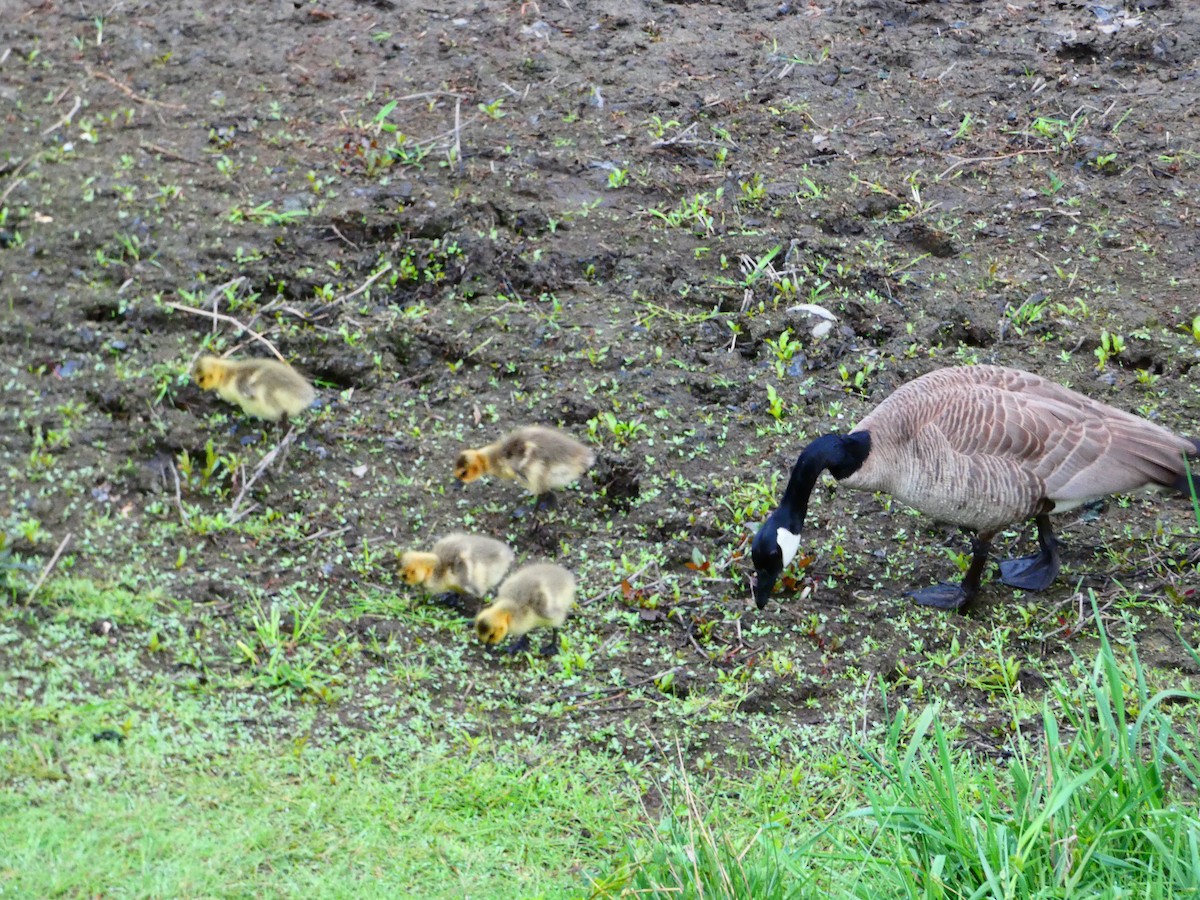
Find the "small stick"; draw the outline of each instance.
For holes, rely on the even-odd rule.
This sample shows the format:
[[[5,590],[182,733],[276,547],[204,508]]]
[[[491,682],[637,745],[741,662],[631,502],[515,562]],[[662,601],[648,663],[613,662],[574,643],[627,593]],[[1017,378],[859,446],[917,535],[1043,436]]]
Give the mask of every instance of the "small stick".
[[[17,166],[9,175],[10,183],[3,193],[0,193],[0,206],[1,208],[10,194],[24,180],[18,178],[19,175],[30,162],[33,157],[29,156]]]
[[[246,494],[261,477],[278,456],[294,439],[296,433],[294,428],[291,428],[281,441],[266,454],[259,463],[249,479],[244,482],[242,487],[229,510],[232,520],[236,522],[249,513],[255,507],[251,506],[239,514],[239,508]]]
[[[453,134],[454,140],[454,153],[459,169],[460,175],[463,169],[463,162],[461,152],[461,144],[460,140],[461,132],[461,98],[457,98],[455,105],[455,125]]]
[[[92,77],[107,81],[135,101],[144,104],[182,111],[187,109],[186,105],[154,100],[138,94],[126,85],[107,73],[94,69],[88,68],[87,72]]]
[[[649,684],[669,675],[673,675],[682,669],[683,665],[678,665],[657,673],[616,687],[599,689],[587,692],[592,695],[591,699],[579,701],[578,706],[584,703],[597,702],[603,699],[616,699],[609,695],[618,694],[623,695],[635,688]],[[573,703],[586,695],[581,694],[559,694],[558,699],[568,702]]]
[[[939,181],[960,166],[972,163],[998,161],[1023,155],[1044,154],[1058,152],[1054,149],[1031,149],[993,156],[969,158],[961,158],[935,177],[934,181]]]
[[[346,526],[336,529],[323,529],[313,534],[303,537],[302,540],[307,541],[319,540],[324,538],[335,537],[343,533],[350,531],[350,526]]]
[[[138,147],[144,151],[151,151],[160,155],[166,158],[172,159],[194,165],[201,165],[198,161],[192,159],[171,151],[160,145],[148,142],[141,142]]]
[[[190,516],[184,508],[181,495],[181,485],[177,469],[172,462],[170,468],[174,481],[176,506],[181,516],[181,519],[185,526],[189,524],[190,520]]]
[[[369,277],[365,282],[352,292],[337,299],[333,302],[342,303],[349,300],[368,289],[372,284],[393,268],[390,262],[384,265],[381,269]]]
[[[230,323],[239,329],[262,343],[282,362],[286,362],[286,360],[273,344],[267,338],[245,325],[235,318],[224,313],[199,309],[174,302],[167,301],[166,305],[174,309],[192,314],[209,317]]]
[[[67,545],[73,537],[72,533],[68,532],[60,543],[57,549],[51,558],[43,568],[42,572],[25,600],[26,604],[32,604],[34,598],[42,586],[49,574],[54,568]]]
[[[55,123],[43,130],[42,135],[43,137],[70,123],[76,112],[81,108],[82,102],[80,96],[76,95],[73,107]]]
[[[463,99],[468,95],[447,91],[427,91],[403,96],[396,98],[397,102],[402,102],[411,100],[426,99],[432,97],[443,96],[454,97],[459,99]]]
[[[335,235],[356,251],[360,249],[359,246],[350,241],[337,227],[337,226],[331,223],[329,227],[333,231]]]

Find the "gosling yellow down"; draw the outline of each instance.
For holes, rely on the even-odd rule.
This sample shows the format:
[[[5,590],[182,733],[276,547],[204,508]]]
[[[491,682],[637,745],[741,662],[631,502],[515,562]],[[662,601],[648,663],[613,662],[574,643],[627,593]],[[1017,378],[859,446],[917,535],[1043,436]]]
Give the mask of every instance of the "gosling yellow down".
[[[593,451],[572,437],[556,429],[534,425],[515,429],[495,442],[480,448],[463,450],[455,461],[454,476],[466,484],[490,473],[499,478],[517,481],[537,498],[537,508],[550,505],[553,500],[552,491],[577,481],[596,462]]]
[[[479,611],[475,619],[475,629],[480,640],[487,644],[497,644],[509,635],[517,639],[510,647],[509,653],[518,653],[529,645],[528,633],[536,628],[547,627],[553,629],[551,638],[542,651],[542,655],[553,655],[558,650],[558,630],[566,619],[575,598],[576,581],[572,573],[560,565],[549,563],[536,563],[517,570],[499,586],[495,602]]]
[[[307,409],[315,400],[315,391],[310,382],[289,365],[278,360],[266,359],[233,360],[206,355],[196,359],[191,374],[197,385],[204,390],[214,391],[226,401],[238,405],[250,416],[273,422],[285,421]]]

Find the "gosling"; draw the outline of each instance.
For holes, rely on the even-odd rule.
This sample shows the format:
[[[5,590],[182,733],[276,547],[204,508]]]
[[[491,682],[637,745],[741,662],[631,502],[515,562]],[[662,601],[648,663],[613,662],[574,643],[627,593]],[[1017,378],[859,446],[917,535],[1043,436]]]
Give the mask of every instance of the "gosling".
[[[510,432],[497,441],[478,449],[462,450],[455,463],[454,476],[464,483],[472,482],[487,473],[499,478],[517,481],[536,497],[534,512],[554,505],[553,490],[564,487],[578,480],[595,463],[595,455],[589,448],[563,432],[545,426],[525,426]]]
[[[198,358],[191,369],[191,377],[201,389],[214,391],[226,401],[238,405],[250,416],[272,422],[281,422],[285,427],[289,417],[298,415],[310,406],[316,397],[312,384],[287,363],[269,359],[232,360],[206,355]]]
[[[455,532],[436,540],[430,552],[408,551],[400,556],[400,573],[405,582],[412,586],[421,585],[443,605],[463,612],[462,594],[481,598],[495,587],[507,573],[514,559],[514,551],[504,542],[485,536]]]
[[[487,645],[497,644],[509,635],[516,639],[508,648],[511,655],[528,649],[530,630],[541,627],[552,628],[552,635],[540,652],[544,656],[554,656],[559,650],[558,630],[564,622],[574,601],[577,582],[571,572],[559,565],[550,563],[539,563],[526,566],[513,573],[500,585],[495,602],[479,611],[475,618],[475,630],[480,640]]]

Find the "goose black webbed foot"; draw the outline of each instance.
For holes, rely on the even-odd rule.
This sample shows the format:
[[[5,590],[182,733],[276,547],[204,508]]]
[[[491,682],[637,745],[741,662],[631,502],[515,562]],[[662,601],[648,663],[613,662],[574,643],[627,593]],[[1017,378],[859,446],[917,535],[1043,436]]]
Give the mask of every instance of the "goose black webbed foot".
[[[958,611],[967,607],[975,597],[975,592],[967,592],[960,583],[942,583],[913,591],[908,593],[918,604],[949,611]]]
[[[1048,516],[1043,514],[1036,518],[1038,529],[1039,552],[1033,555],[1006,560],[1000,563],[1001,581],[1005,584],[1017,588],[1034,591],[1042,591],[1049,587],[1055,579],[1060,569],[1060,560],[1058,550],[1058,542],[1053,533]]]
[[[972,538],[972,562],[960,583],[943,583],[914,591],[909,593],[919,604],[949,611],[960,611],[966,608],[975,598],[979,592],[983,573],[986,566],[992,533],[977,535]]]
[[[519,507],[513,511],[512,516],[515,520],[531,516],[534,528],[539,524],[539,513],[556,508],[556,496],[549,491],[535,497],[535,502],[529,505]]]
[[[434,602],[443,607],[460,614],[467,618],[473,618],[473,614],[468,611],[465,604],[463,595],[454,591],[448,591],[437,595],[432,598]]]
[[[1051,585],[1057,576],[1060,566],[1057,556],[1039,554],[1005,560],[1000,562],[1001,581],[1009,586],[1032,591],[1043,591]]]
[[[520,653],[527,651],[529,648],[530,640],[527,633],[509,644],[506,651],[509,656],[515,656]]]
[[[557,629],[555,629],[551,635],[543,645],[539,652],[540,656],[544,658],[551,658],[558,655],[560,651],[560,643]]]

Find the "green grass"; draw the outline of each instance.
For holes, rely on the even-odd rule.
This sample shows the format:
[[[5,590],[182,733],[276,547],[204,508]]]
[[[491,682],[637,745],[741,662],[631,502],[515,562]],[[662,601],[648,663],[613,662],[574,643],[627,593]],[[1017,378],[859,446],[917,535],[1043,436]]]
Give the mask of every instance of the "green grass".
[[[1200,788],[1200,743],[1193,725],[1173,721],[1170,706],[1200,699],[1196,693],[1168,689],[1149,696],[1142,667],[1132,643],[1122,658],[1108,640],[1097,612],[1101,646],[1095,662],[1072,688],[1061,687],[1044,702],[1041,718],[1013,732],[1010,759],[995,760],[964,748],[952,738],[937,706],[926,706],[915,718],[903,707],[880,738],[854,738],[845,769],[847,809],[822,821],[811,814],[782,824],[761,809],[757,829],[746,839],[747,824],[706,808],[684,779],[684,801],[653,830],[647,829],[629,851],[631,861],[605,884],[643,898],[753,897],[757,899],[825,895],[840,897],[1195,897],[1200,890],[1200,817],[1196,812],[1196,793]]]
[[[537,761],[532,755],[443,752],[411,741],[363,739],[355,750],[372,756],[360,758],[342,749],[319,750],[255,745],[223,753],[180,760],[149,747],[86,739],[58,746],[53,769],[37,766],[48,744],[35,739],[19,742],[11,765],[25,770],[0,797],[0,896],[283,896],[558,897],[579,889],[581,868],[600,864],[620,845],[627,826],[628,793],[611,789],[609,762],[593,759]]]
[[[741,777],[702,777],[680,749],[657,773],[629,768],[622,758],[600,753],[559,754],[540,744],[466,737],[452,747],[410,735],[345,731],[343,741],[321,748],[307,743],[308,715],[296,716],[296,739],[281,745],[219,723],[194,716],[155,731],[152,715],[125,740],[118,728],[96,741],[86,721],[52,735],[39,732],[36,713],[9,710],[5,718],[0,805],[0,893],[16,896],[316,896],[733,898],[842,897],[1188,897],[1200,890],[1200,822],[1194,801],[1200,786],[1200,748],[1194,728],[1172,718],[1200,697],[1182,690],[1147,691],[1145,672],[1132,643],[1110,644],[1097,614],[1100,642],[1095,661],[1045,697],[1039,717],[1026,717],[1018,696],[1009,694],[1012,723],[1007,759],[970,750],[970,732],[937,705],[885,714],[886,727],[866,727],[838,742],[816,742],[784,768]],[[669,800],[652,816],[637,802],[648,788]]]
[[[318,76],[300,93],[255,89],[236,97],[182,169],[155,149],[178,144],[165,116],[106,88],[64,119],[82,61],[107,66],[145,27],[116,9],[94,23],[31,17],[13,51],[11,205],[0,209],[17,279],[4,308],[19,339],[3,367],[8,416],[0,441],[9,501],[0,514],[0,896],[202,896],[639,897],[1196,895],[1196,709],[1194,671],[1170,631],[1195,639],[1196,527],[1141,499],[1100,527],[1079,516],[1064,577],[1038,599],[989,584],[986,612],[942,618],[902,600],[903,590],[951,573],[966,544],[887,500],[824,489],[813,495],[809,583],[760,614],[750,610],[743,538],[775,505],[790,458],[813,433],[847,428],[896,384],[939,363],[1012,362],[1104,396],[1096,368],[1106,368],[1116,402],[1186,432],[1197,408],[1196,374],[1173,362],[1193,354],[1200,327],[1181,276],[1194,260],[1162,228],[1185,215],[1197,155],[1159,153],[1152,215],[1131,201],[1136,179],[1090,177],[1128,164],[1084,159],[1083,145],[1157,141],[1155,104],[1061,119],[1062,92],[1037,93],[1035,64],[947,118],[949,82],[915,79],[896,118],[894,79],[867,79],[857,120],[881,109],[924,145],[960,153],[923,170],[881,147],[876,127],[848,130],[818,164],[779,168],[798,130],[815,132],[824,94],[757,104],[719,71],[696,122],[671,120],[667,97],[650,97],[645,130],[739,187],[681,185],[676,162],[630,137],[622,111],[597,116],[537,58],[522,61],[523,96],[478,105],[437,90],[453,40],[406,72],[402,98]],[[480,652],[464,622],[396,583],[391,554],[454,527],[497,532],[526,553],[569,560],[584,595],[554,661]],[[508,516],[520,492],[499,484],[452,490],[446,464],[460,446],[522,422],[560,417],[641,479],[634,497],[566,491],[544,544]],[[187,385],[193,353],[233,348],[248,324],[328,380],[291,461],[241,493],[271,437]],[[168,54],[146,66],[137,92],[201,109],[226,105],[225,67],[196,67]],[[1129,616],[1130,633],[1110,646],[1073,604],[1081,576],[1101,590],[1100,607]],[[484,78],[518,60],[491,54],[478,16],[460,30]],[[76,260],[62,279],[21,278],[34,235],[43,256]],[[842,320],[825,340],[787,309],[800,300],[826,307]],[[944,232],[963,252],[933,257],[900,224]],[[231,53],[259,52],[255,22],[231,18]],[[335,134],[319,114],[324,83],[350,111]],[[626,152],[598,183],[577,162]],[[784,49],[771,64],[806,66],[830,55]],[[1028,108],[1022,123],[1002,123],[988,103]],[[208,319],[169,305],[175,297],[234,319]],[[355,226],[335,241],[312,239],[329,222]],[[647,53],[665,49],[663,29],[649,23]],[[1079,85],[1099,111],[1108,87]],[[1012,254],[1016,219],[1028,254]],[[636,79],[608,93],[645,93]]]

